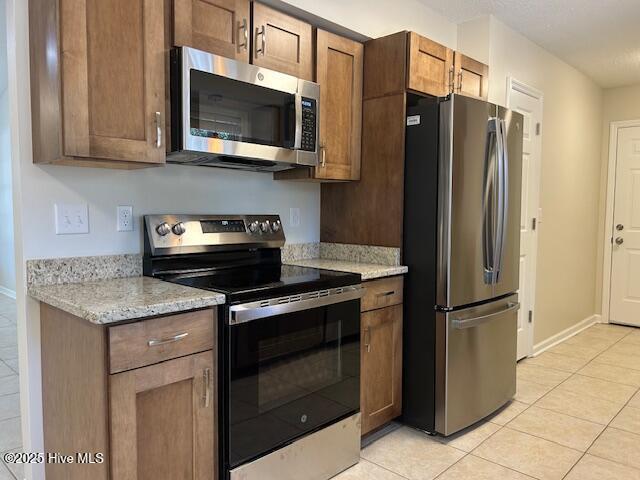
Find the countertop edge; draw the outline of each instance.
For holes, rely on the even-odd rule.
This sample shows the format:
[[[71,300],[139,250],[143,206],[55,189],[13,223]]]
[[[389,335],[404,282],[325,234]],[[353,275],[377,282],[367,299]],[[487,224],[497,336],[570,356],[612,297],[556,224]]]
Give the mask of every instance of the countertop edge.
[[[161,315],[184,312],[197,309],[214,307],[225,303],[226,299],[224,294],[212,292],[207,292],[206,296],[182,300],[178,299],[173,301],[150,303],[146,305],[122,306],[96,311],[66,300],[56,295],[48,294],[45,289],[49,286],[33,286],[28,288],[27,292],[29,297],[97,325],[108,325],[131,320],[142,320],[146,318]]]
[[[355,262],[327,259],[303,259],[285,262],[285,264],[294,266],[309,267],[360,274],[362,281],[366,281],[380,278],[384,278],[393,276],[406,274],[408,271],[408,266],[395,266]]]

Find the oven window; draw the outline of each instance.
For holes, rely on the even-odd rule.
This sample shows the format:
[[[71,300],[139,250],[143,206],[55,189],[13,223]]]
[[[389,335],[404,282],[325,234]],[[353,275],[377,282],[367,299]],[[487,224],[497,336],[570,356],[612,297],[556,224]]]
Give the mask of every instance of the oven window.
[[[360,368],[360,308],[357,300],[334,305],[262,319],[230,327],[230,379],[228,405],[229,437],[229,459],[231,468],[271,451],[303,435],[359,410]]]
[[[294,143],[295,127],[295,99],[294,95],[192,69],[190,76],[191,80],[190,89],[190,133],[194,136],[213,138],[281,147],[292,148]]]

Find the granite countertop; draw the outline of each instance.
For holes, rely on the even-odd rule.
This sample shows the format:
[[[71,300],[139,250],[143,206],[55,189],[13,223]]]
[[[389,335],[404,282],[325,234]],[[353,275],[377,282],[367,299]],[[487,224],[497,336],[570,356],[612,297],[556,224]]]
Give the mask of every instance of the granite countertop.
[[[30,286],[28,292],[31,297],[96,324],[107,324],[121,321],[208,307],[224,303],[226,297],[222,294],[193,288],[171,283],[148,277],[133,277],[75,283],[40,286]]]
[[[347,272],[360,274],[363,281],[403,274],[408,272],[407,266],[395,266],[367,263],[319,258],[313,259],[294,260],[285,262],[290,265],[309,267]]]

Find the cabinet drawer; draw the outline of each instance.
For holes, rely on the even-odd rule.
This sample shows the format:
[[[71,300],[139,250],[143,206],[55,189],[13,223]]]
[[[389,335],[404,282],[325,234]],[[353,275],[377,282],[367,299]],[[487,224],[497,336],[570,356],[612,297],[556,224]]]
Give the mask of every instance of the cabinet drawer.
[[[361,310],[362,312],[399,304],[403,303],[403,277],[397,276],[388,278],[366,282],[362,285],[365,287],[365,293],[361,302]]]
[[[109,339],[110,373],[115,373],[137,368],[186,355],[212,349],[214,342],[214,333],[216,310],[210,309],[157,318],[109,328]]]

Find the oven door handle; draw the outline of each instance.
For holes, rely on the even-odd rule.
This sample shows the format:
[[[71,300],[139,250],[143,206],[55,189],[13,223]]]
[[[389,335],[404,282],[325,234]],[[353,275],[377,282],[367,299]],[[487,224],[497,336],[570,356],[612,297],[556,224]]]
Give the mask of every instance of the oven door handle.
[[[263,318],[321,307],[353,300],[360,299],[364,294],[364,290],[361,285],[351,286],[313,292],[236,305],[229,307],[229,317],[228,321],[229,325],[235,325]]]

